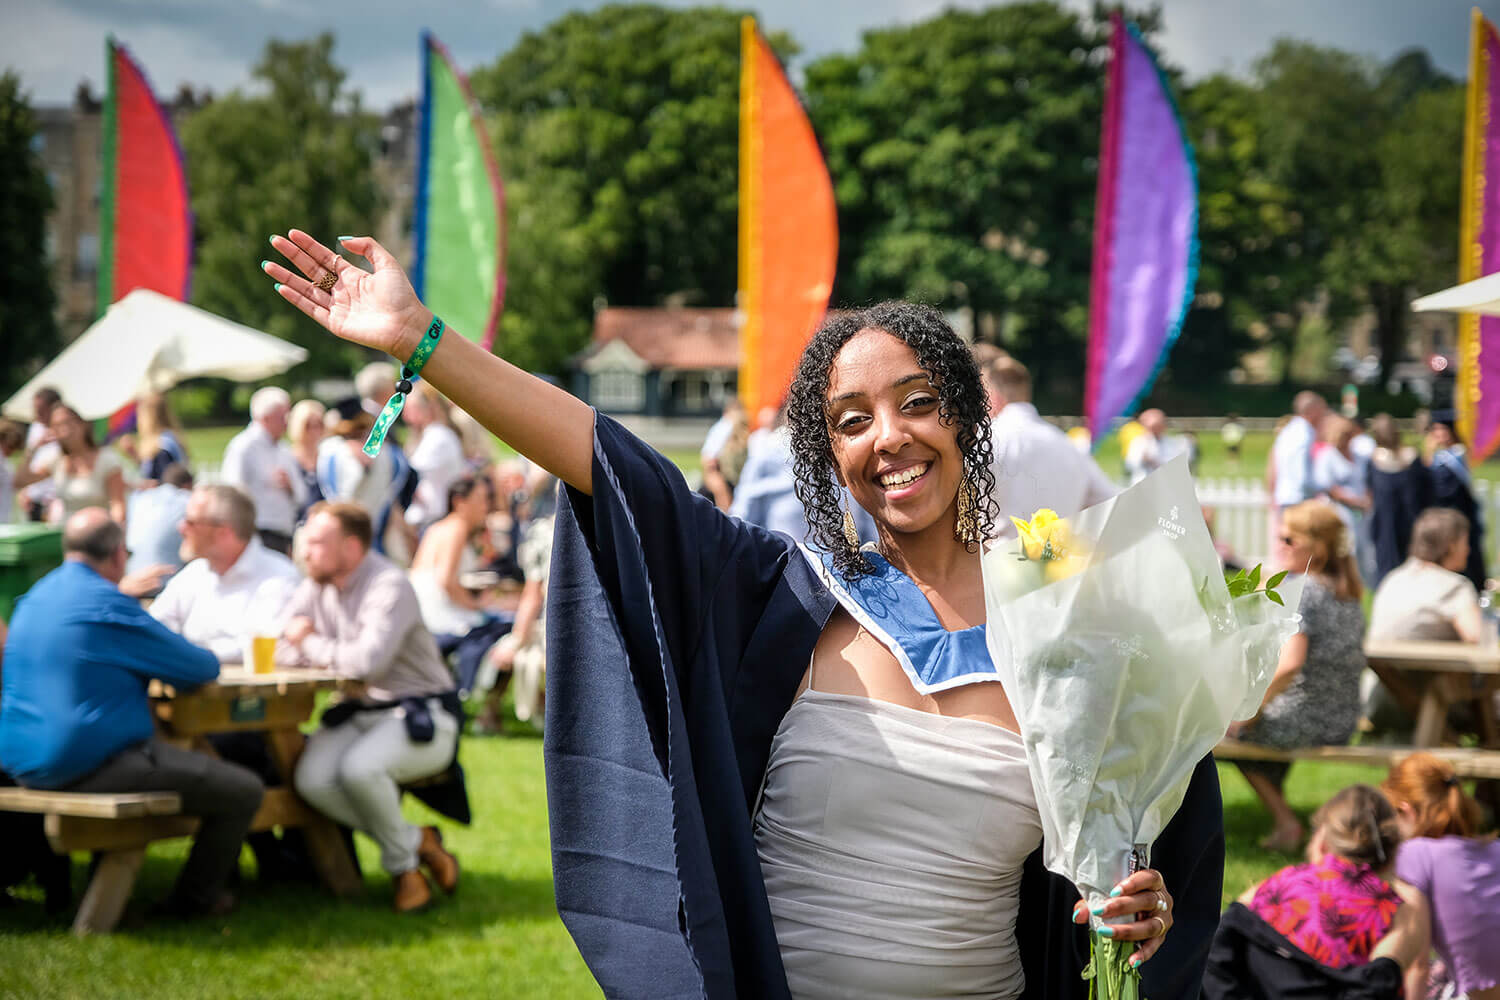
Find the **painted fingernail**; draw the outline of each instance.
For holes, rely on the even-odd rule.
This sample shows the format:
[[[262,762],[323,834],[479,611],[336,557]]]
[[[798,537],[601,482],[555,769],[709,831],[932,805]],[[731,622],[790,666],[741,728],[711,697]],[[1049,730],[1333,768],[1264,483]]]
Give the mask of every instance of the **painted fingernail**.
[[[1112,889],[1110,893],[1110,897],[1112,898],[1120,896],[1122,893],[1122,888],[1118,885]]]
[[[1139,969],[1142,963],[1142,959],[1138,958],[1131,958],[1130,964],[1132,969]]]
[[[344,235],[346,236],[338,236],[337,239],[340,242],[344,242],[352,239],[356,237]]]
[[[1102,916],[1103,912],[1107,905],[1106,903],[1102,903],[1094,907],[1089,911],[1095,916]]]
[[[1097,929],[1097,933],[1101,936],[1110,938],[1114,938],[1115,931],[1113,927],[1108,925],[1102,925]]]
[[[283,284],[278,282],[274,284],[274,289],[279,292],[284,286]]]
[[[267,260],[261,260],[261,266],[263,270],[267,270],[271,264],[271,262]]]
[[[275,233],[268,238],[268,242],[274,246],[274,242],[276,238]]]

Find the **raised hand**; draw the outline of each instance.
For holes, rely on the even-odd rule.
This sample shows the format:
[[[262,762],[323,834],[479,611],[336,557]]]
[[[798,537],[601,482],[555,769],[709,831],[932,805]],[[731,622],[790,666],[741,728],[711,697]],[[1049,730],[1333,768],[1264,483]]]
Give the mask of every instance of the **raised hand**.
[[[278,294],[340,338],[387,352],[401,359],[407,357],[430,322],[432,313],[423,306],[400,264],[371,237],[342,237],[339,242],[349,251],[366,257],[374,267],[373,273],[357,267],[304,232],[293,228],[286,236],[271,236],[271,245],[296,268],[296,272],[269,260],[262,263],[263,270],[276,281]],[[327,291],[317,283],[331,273],[336,279]]]
[[[449,331],[423,365],[420,377],[520,453],[585,494],[592,492],[594,413],[590,407],[561,389],[515,367],[463,337],[463,331]],[[363,270],[300,230],[292,229],[284,236],[271,236],[271,244],[292,267],[265,260],[261,268],[277,282],[276,293],[338,337],[385,352],[402,362],[410,358],[435,317],[417,297],[406,275],[394,258],[371,237],[343,237],[338,241],[345,250],[369,259],[374,271]]]

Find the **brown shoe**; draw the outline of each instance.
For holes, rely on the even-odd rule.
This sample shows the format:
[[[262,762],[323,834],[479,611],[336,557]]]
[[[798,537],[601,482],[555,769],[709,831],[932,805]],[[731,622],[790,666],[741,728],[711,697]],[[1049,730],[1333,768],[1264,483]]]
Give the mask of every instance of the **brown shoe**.
[[[439,887],[446,893],[450,895],[456,891],[460,876],[460,868],[456,857],[444,849],[440,831],[434,826],[423,827],[421,844],[418,849],[418,856],[421,864],[426,867]]]
[[[394,910],[398,913],[407,913],[421,910],[432,902],[432,892],[425,876],[416,869],[396,875],[394,882],[395,887],[393,905]]]

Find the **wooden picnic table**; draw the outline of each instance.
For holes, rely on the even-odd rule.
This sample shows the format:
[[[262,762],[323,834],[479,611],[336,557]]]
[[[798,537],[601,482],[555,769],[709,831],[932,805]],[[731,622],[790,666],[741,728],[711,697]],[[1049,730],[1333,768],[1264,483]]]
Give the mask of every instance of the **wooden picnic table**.
[[[252,831],[276,827],[301,827],[306,840],[311,861],[325,885],[338,896],[359,892],[362,882],[337,825],[297,797],[292,779],[306,740],[299,727],[313,715],[318,692],[340,688],[345,683],[328,671],[284,669],[258,675],[236,665],[225,665],[218,679],[188,692],[178,692],[170,686],[154,680],[149,691],[164,738],[190,748],[212,752],[206,736],[237,732],[263,732],[269,754],[282,780],[282,786],[268,789],[252,824]]]
[[[1483,747],[1500,750],[1500,720],[1495,695],[1500,689],[1500,649],[1453,641],[1370,640],[1363,649],[1368,663],[1398,702],[1417,719],[1412,744],[1419,749],[1443,745],[1450,706],[1472,701],[1477,720],[1477,734]]]

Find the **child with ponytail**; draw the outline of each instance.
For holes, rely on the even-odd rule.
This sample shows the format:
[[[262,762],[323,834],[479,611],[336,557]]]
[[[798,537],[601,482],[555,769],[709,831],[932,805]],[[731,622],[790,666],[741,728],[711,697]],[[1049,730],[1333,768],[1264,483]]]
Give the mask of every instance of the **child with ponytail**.
[[[1457,992],[1445,994],[1476,1000],[1500,1000],[1500,842],[1492,835],[1480,836],[1481,811],[1477,802],[1465,793],[1451,765],[1432,754],[1417,752],[1399,761],[1381,788],[1394,807],[1405,840],[1397,854],[1396,875],[1425,896],[1431,908],[1434,945]]]

